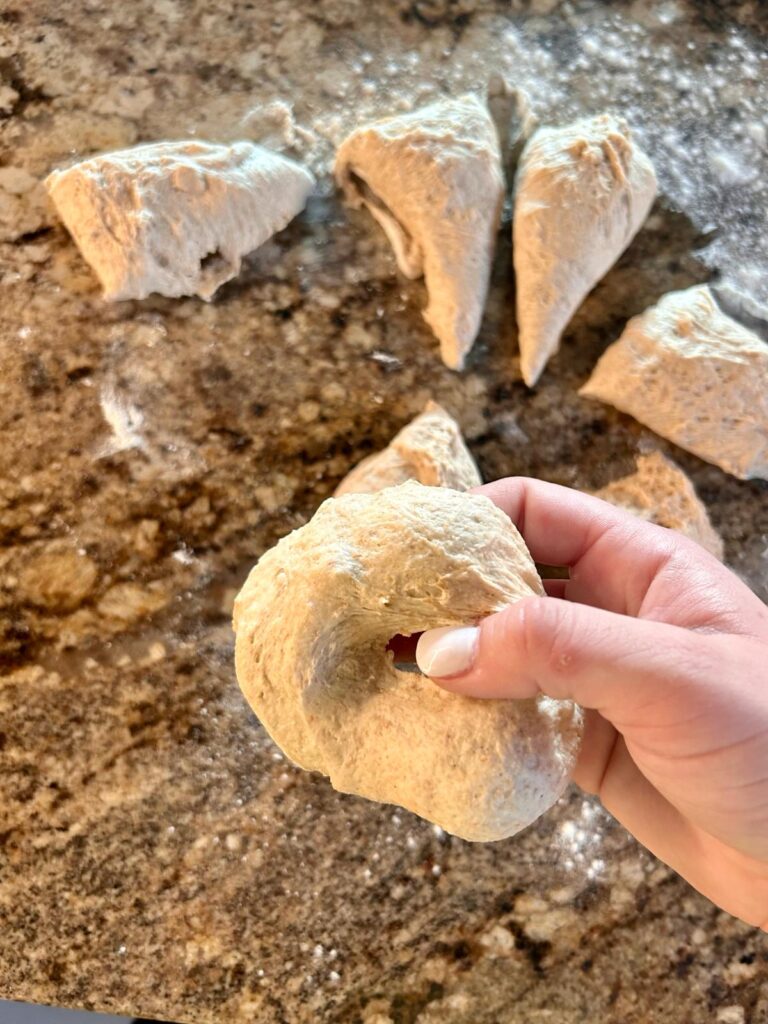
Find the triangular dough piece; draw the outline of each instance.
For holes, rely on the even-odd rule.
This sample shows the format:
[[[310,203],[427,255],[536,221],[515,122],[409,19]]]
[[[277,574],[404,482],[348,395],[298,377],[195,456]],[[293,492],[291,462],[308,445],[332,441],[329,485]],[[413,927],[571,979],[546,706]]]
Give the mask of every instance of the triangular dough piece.
[[[247,141],[224,145],[195,141],[155,143],[97,156],[50,175],[45,184],[59,214],[103,286],[105,300],[141,299],[154,292],[171,297],[196,294],[209,300],[220,285],[238,274],[243,256],[258,247],[302,210],[315,180],[308,171],[295,162]]]
[[[393,439],[388,447],[362,460],[342,481],[335,492],[336,496],[348,493],[370,493],[414,479],[425,485],[450,487],[456,490],[468,490],[483,483],[479,471],[463,440],[458,424],[439,404],[429,401],[423,412],[401,430]]]
[[[478,332],[485,304],[505,188],[497,133],[487,108],[475,95],[443,100],[410,114],[385,119],[354,131],[338,148],[334,173],[347,198],[356,206],[366,206],[385,231],[393,247],[400,270],[409,278],[425,277],[430,302],[423,315],[440,342],[443,361],[452,369],[461,369]]]
[[[523,152],[516,179],[513,230],[521,372],[527,385],[534,386],[550,356],[558,349],[562,332],[585,297],[625,250],[648,214],[656,193],[656,177],[650,160],[633,142],[625,120],[611,115],[600,115],[560,128],[543,128],[535,133]]]
[[[742,479],[768,478],[768,346],[756,335],[720,311],[708,286],[699,286],[668,294],[656,305],[630,320],[619,339],[606,350],[580,394],[610,403],[674,443]]]
[[[698,497],[691,481],[677,465],[657,450],[637,457],[635,473],[614,481],[594,493],[598,497],[626,510],[641,518],[679,532],[695,541],[722,561],[724,556],[723,541],[711,523],[706,508]]]

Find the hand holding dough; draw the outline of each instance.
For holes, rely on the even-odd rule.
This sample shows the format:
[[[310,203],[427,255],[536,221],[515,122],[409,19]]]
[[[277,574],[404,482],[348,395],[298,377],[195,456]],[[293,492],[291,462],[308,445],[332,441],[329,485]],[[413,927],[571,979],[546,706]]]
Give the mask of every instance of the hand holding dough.
[[[526,384],[533,387],[550,357],[558,350],[561,334],[581,302],[625,250],[647,216],[656,192],[656,180],[651,161],[632,140],[626,121],[611,115],[600,115],[560,128],[543,128],[535,133],[524,149],[516,178],[513,231],[521,371]]]
[[[487,106],[473,95],[442,100],[409,114],[388,118],[357,129],[341,145],[336,156],[335,175],[349,202],[366,207],[382,227],[394,249],[399,268],[409,278],[425,277],[430,302],[423,315],[440,342],[443,361],[452,369],[461,369],[479,330],[485,304],[505,188],[498,138]]]
[[[396,670],[386,643],[396,634],[407,635],[432,627],[469,624],[527,595],[544,593],[529,553],[512,522],[485,497],[410,482],[372,494],[352,494],[326,501],[308,524],[288,536],[260,558],[235,602],[236,671],[245,696],[274,740],[297,765],[329,775],[335,789],[403,806],[467,840],[496,840],[516,833],[553,805],[565,786],[579,750],[582,714],[573,704],[543,698],[520,701],[478,701],[449,693],[422,676]]]
[[[196,141],[181,141],[150,144],[96,156],[50,175],[44,182],[61,218],[103,286],[105,300],[142,299],[154,292],[171,297],[196,294],[209,300],[220,285],[239,274],[242,258],[284,227],[303,208],[315,179],[296,162],[246,141],[225,145]]]

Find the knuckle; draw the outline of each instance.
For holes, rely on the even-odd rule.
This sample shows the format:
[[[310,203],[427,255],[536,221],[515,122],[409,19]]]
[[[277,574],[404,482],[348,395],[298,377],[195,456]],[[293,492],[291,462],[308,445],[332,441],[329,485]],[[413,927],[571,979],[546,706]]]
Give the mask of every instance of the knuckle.
[[[579,653],[578,630],[572,610],[565,603],[549,598],[536,598],[527,603],[523,613],[522,643],[524,656],[530,665],[552,675],[567,678],[576,673],[579,667]]]

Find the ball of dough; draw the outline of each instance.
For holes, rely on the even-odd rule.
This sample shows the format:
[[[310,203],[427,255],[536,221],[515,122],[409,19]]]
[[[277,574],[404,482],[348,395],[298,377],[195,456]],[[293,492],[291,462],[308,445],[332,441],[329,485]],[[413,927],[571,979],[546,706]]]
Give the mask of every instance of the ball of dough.
[[[485,497],[410,482],[372,494],[351,494],[325,502],[310,522],[283,539],[256,564],[235,603],[237,676],[245,696],[276,743],[300,766],[327,774],[336,789],[404,807],[466,839],[480,841],[503,839],[528,825],[554,803],[566,785],[578,752],[582,715],[575,705],[543,698],[521,701],[478,700],[447,692],[422,675],[397,670],[387,644],[395,634],[409,635],[429,628],[471,623],[527,595],[544,593],[526,545],[509,519]]]
[[[349,493],[367,493],[415,479],[426,485],[451,487],[457,490],[467,490],[483,483],[478,468],[464,441],[458,424],[448,412],[435,402],[429,401],[422,413],[404,427],[392,440],[386,448],[367,457],[355,466],[340,483],[335,492],[336,497]]]

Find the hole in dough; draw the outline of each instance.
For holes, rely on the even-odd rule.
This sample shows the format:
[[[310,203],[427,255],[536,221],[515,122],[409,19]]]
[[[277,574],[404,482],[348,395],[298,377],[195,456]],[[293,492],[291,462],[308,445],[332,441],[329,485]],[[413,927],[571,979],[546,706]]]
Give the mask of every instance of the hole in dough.
[[[421,632],[408,635],[397,634],[390,639],[385,648],[393,653],[394,661],[394,667],[399,671],[422,675],[421,671],[416,664],[416,648]]]

